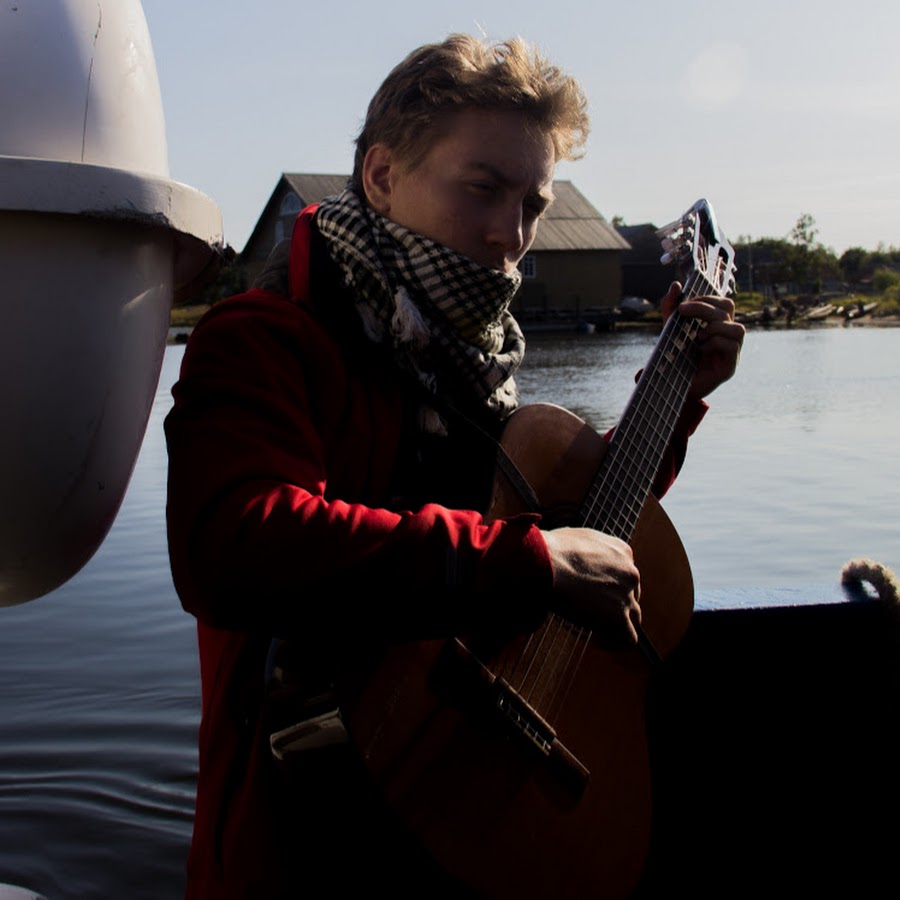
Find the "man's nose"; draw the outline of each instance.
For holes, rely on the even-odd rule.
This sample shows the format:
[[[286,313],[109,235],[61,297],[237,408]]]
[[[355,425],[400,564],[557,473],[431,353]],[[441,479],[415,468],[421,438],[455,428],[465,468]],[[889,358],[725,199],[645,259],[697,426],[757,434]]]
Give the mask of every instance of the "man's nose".
[[[519,203],[505,204],[500,208],[496,210],[491,220],[489,238],[490,242],[502,248],[505,254],[517,254],[521,251],[525,239],[524,232],[523,210]]]

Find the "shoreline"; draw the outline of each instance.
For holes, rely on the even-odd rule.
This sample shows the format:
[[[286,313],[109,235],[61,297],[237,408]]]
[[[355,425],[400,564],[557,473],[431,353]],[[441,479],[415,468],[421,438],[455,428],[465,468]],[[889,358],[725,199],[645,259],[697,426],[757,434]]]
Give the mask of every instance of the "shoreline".
[[[822,319],[812,320],[796,319],[789,323],[782,318],[777,319],[768,323],[752,322],[744,323],[748,330],[780,328],[781,329],[793,329],[798,328],[807,329],[821,327],[895,327],[900,326],[900,315],[894,315],[874,316],[869,315],[849,320],[842,316],[832,316]]]
[[[788,323],[782,316],[767,323],[749,322],[743,323],[748,331],[798,329],[849,327],[900,327],[900,315],[890,314],[879,316],[867,315],[854,319],[848,319],[842,316],[835,316],[814,320],[796,319]],[[583,324],[575,323],[532,323],[521,325],[527,337],[536,337],[564,334],[598,334],[621,330],[662,328],[662,319],[657,316],[614,322],[611,328],[598,327],[592,332],[584,331]],[[197,316],[178,316],[179,321],[170,323],[167,344],[184,344],[205,307]]]

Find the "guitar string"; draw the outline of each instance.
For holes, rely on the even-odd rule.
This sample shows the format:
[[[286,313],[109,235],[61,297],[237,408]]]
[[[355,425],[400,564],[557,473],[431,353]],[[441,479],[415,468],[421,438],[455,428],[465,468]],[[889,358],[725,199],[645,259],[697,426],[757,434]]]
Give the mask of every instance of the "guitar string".
[[[579,629],[581,638],[575,649],[580,648],[577,660],[572,657],[569,662],[569,671],[562,691],[558,693],[553,702],[548,709],[548,721],[555,721],[563,709],[580,667],[592,636],[592,631],[588,629]]]
[[[553,715],[562,710],[575,679],[576,674],[584,655],[587,651],[587,642],[592,635],[581,628],[584,638],[581,643],[581,652],[578,657],[577,661],[573,661],[570,654],[565,667],[569,670],[569,675],[565,682],[560,681],[561,690],[559,689],[555,692],[554,701],[558,700],[556,707],[552,704],[547,707]],[[623,499],[623,505],[632,512],[632,518],[636,519],[641,510],[631,501],[625,502]],[[639,460],[645,460],[652,459],[652,455],[640,450],[636,455]],[[661,443],[664,436],[658,429],[654,435],[657,443]],[[669,407],[675,407],[672,403],[663,397]],[[632,466],[633,470],[640,467]],[[618,521],[622,521],[621,515]],[[622,531],[626,530],[623,525]]]
[[[572,637],[570,645],[553,691],[545,702],[548,721],[553,721],[561,711],[573,684],[582,661],[592,634],[591,630],[580,626],[570,625]]]
[[[560,624],[558,635],[562,635],[561,646],[557,648],[550,665],[550,670],[546,672],[542,692],[534,698],[533,707],[548,711],[552,710],[554,698],[558,696],[560,691],[566,685],[566,676],[573,656],[577,651],[585,630],[579,627],[558,616]]]
[[[538,658],[540,657],[550,626],[557,617],[555,614],[551,614],[540,627],[540,634],[537,641],[529,640],[525,651],[516,665],[516,672],[523,663],[526,669],[519,678],[514,673],[508,680],[511,685],[515,685],[517,692],[522,691]]]
[[[552,629],[553,635],[537,667],[531,687],[526,687],[528,678],[523,678],[515,687],[522,697],[548,721],[561,694],[568,693],[578,664],[573,664],[573,660],[577,655],[579,663],[591,633],[582,627],[574,625],[563,617],[554,614],[549,617],[546,627],[548,634]],[[528,675],[532,674],[532,667],[528,668]]]
[[[504,667],[500,671],[501,676],[511,685],[515,685],[517,670],[524,660],[530,658],[530,651],[537,635],[542,635],[547,626],[547,618],[543,623],[528,636],[526,643],[519,657],[505,663]],[[548,619],[552,617],[548,615]]]
[[[648,452],[647,420],[630,423],[623,421],[617,430],[618,446],[615,437],[611,452],[623,459],[621,466],[613,465],[614,459],[605,464],[605,472],[624,471],[637,483],[652,481],[652,474],[646,474],[664,450],[669,436],[662,428],[655,431],[655,441],[649,441],[654,453]],[[631,522],[642,506],[644,497],[630,497],[622,495],[626,485],[622,482],[617,484],[598,483],[590,495],[590,502],[586,510],[586,519],[597,528],[604,512],[612,524],[618,524],[620,533],[627,533]],[[666,417],[670,429],[680,410],[680,404],[671,403],[672,381],[683,390],[692,374],[693,362],[689,356],[682,352],[672,358],[673,370],[665,373],[667,379],[650,379],[645,387],[650,401],[661,400],[668,408]],[[693,338],[698,330],[696,325],[682,336],[676,328],[674,337],[661,342],[659,357],[669,356],[669,344],[673,343],[682,350],[692,342],[683,338]],[[624,518],[624,513],[631,513],[630,517]],[[665,392],[660,390],[664,384],[666,388]],[[627,452],[619,452],[622,447]],[[690,324],[696,320],[687,320]]]
[[[538,668],[538,672],[533,687],[530,692],[529,701],[535,709],[546,709],[548,703],[557,689],[560,675],[560,666],[571,653],[567,648],[573,641],[573,626],[562,616],[556,615],[553,617],[554,631],[553,638]]]
[[[534,650],[534,658],[530,660],[522,676],[521,680],[515,687],[518,694],[527,702],[531,702],[532,687],[536,680],[540,677],[541,661],[545,659],[552,648],[555,637],[556,630],[558,626],[556,617],[552,616],[545,621],[541,638]]]
[[[537,648],[531,648],[531,654],[527,643],[525,650],[509,675],[507,682],[527,702],[544,716],[553,706],[561,690],[567,690],[567,686],[571,681],[572,659],[577,654],[580,659],[584,651],[585,629],[573,625],[561,616],[551,614],[541,628],[541,637]],[[524,672],[519,671],[521,662],[527,658],[528,662]]]
[[[665,448],[663,437],[657,434],[653,453],[649,452],[645,445],[649,438],[645,435],[641,443],[635,444],[632,436],[624,426],[611,462],[618,463],[619,458],[624,459],[621,467],[611,465],[606,472],[622,472],[618,481],[607,473],[592,494],[585,515],[586,524],[596,527],[626,539],[630,536],[630,529],[639,514],[644,498],[644,494],[652,479],[654,469]],[[628,492],[629,483],[633,483],[638,489]],[[644,425],[638,420],[637,426]]]
[[[565,636],[566,626],[565,619],[559,616],[553,616],[552,620],[553,628],[553,634],[535,671],[535,677],[531,687],[526,691],[525,698],[534,709],[540,709],[545,702],[549,685],[552,685],[556,664],[561,652],[559,645],[565,642]]]
[[[598,506],[607,503],[604,511],[611,521],[603,530],[630,539],[656,471],[648,474],[651,463],[656,462],[655,471],[667,446],[695,369],[695,362],[691,352],[703,323],[695,319],[685,320],[675,310],[673,323],[651,359],[651,377],[645,385],[649,403],[657,402],[656,410],[667,427],[660,428],[639,409],[635,419],[641,420],[627,425],[624,443],[631,452],[626,458],[626,469],[641,486],[640,496],[624,496],[625,482],[602,489],[595,482],[588,494],[587,510],[582,521],[598,528],[601,521]],[[536,666],[535,688],[529,690],[525,698],[536,711],[543,705],[547,720],[557,715],[564,705],[592,636],[592,631],[570,623],[556,614],[551,614],[541,628],[541,634],[536,647],[530,637],[520,658],[514,665],[513,674],[524,664],[526,668],[516,689],[522,692]],[[696,270],[687,281],[683,296],[690,299],[713,287]],[[553,652],[556,640],[563,629],[569,633],[568,652]],[[724,263],[716,259],[716,274],[721,278]],[[555,624],[555,633],[547,647],[546,638]],[[670,366],[653,365],[655,359],[670,362]],[[638,443],[634,432],[641,432],[645,443]],[[646,442],[648,429],[652,434],[649,453]],[[611,472],[616,468],[608,463],[604,471]],[[661,369],[670,369],[663,381]],[[537,685],[541,685],[541,694],[534,694]]]
[[[565,620],[553,614],[549,619],[537,644],[530,654],[528,644],[523,657],[527,663],[517,689],[524,694],[524,699],[536,710],[544,710],[544,715],[554,715],[561,709],[570,690],[591,636],[590,631],[579,627],[566,653],[560,652],[555,646],[561,630],[566,627]],[[644,502],[638,503],[634,497],[624,493],[624,483],[620,482],[602,491],[592,492],[590,520],[596,518],[598,500],[602,497],[607,508],[611,513],[610,522],[602,529],[628,539]],[[639,444],[632,448],[632,455],[637,458],[626,465],[634,478],[638,476],[655,454],[648,454]],[[648,386],[650,394],[659,394],[659,386],[651,381]],[[663,435],[657,431],[655,438],[657,445],[662,442]],[[669,403],[669,418],[678,405]],[[555,626],[548,646],[547,641],[551,626]],[[626,435],[629,447],[634,443],[631,435]],[[533,674],[533,687],[525,688]],[[675,344],[685,345],[676,338]],[[661,454],[665,447],[654,452]],[[579,659],[573,664],[576,653]]]

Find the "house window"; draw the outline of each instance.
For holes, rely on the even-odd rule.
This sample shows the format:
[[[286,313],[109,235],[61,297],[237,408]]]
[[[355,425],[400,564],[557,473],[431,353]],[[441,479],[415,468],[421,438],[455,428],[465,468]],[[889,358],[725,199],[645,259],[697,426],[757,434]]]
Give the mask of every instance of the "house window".
[[[295,217],[302,209],[301,202],[297,194],[293,192],[290,192],[283,198],[280,209],[280,215],[283,217]]]
[[[524,256],[520,263],[520,269],[522,273],[523,279],[532,279],[536,278],[536,259],[535,254],[529,253]]]
[[[294,222],[297,216],[303,209],[300,199],[297,194],[293,192],[289,192],[283,197],[279,211],[279,217],[275,223],[275,242],[276,244],[289,237],[292,233]]]

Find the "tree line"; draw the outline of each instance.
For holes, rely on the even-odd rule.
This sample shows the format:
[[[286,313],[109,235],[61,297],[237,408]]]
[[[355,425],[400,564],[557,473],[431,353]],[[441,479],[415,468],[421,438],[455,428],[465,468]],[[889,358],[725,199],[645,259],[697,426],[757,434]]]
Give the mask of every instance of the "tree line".
[[[875,251],[853,246],[839,256],[817,240],[818,231],[813,216],[805,213],[799,217],[788,238],[752,238],[740,235],[734,243],[739,289],[751,292],[774,293],[778,290],[786,290],[792,293],[817,295],[827,289],[881,294],[900,286],[900,248],[881,244]]]

